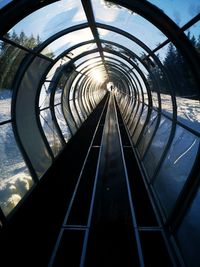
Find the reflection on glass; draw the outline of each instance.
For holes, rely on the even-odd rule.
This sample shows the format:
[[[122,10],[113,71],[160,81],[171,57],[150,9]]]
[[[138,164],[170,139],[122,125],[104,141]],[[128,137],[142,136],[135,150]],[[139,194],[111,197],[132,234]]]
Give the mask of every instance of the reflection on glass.
[[[173,108],[172,99],[171,95],[167,94],[160,94],[161,100],[161,102],[162,112],[167,115],[170,116],[173,114]]]
[[[167,1],[153,0],[147,0],[158,7],[168,15],[174,22],[180,26],[182,26],[185,24],[196,15],[200,12],[200,8],[199,1],[197,0],[179,0],[173,1],[165,0]]]
[[[127,119],[127,121],[128,125],[127,125],[130,130],[131,128],[131,126],[134,121],[135,116],[138,108],[139,103],[138,101],[134,99],[134,100],[131,105],[133,106],[131,108],[130,106],[131,112],[129,112]],[[122,98],[123,100],[123,95]]]
[[[25,52],[5,42],[1,41],[0,42],[0,122],[6,120],[10,119],[11,115],[11,101],[13,86],[13,82],[17,71],[22,60],[26,54]]]
[[[89,71],[96,67],[97,66],[101,65],[102,67],[103,64],[101,59],[99,59],[95,62],[97,63],[92,63],[88,65],[89,64],[84,64],[80,65],[80,71],[84,73],[88,73],[88,71]],[[80,76],[81,78],[81,75]]]
[[[69,98],[71,99],[69,102],[69,104],[72,115],[77,127],[79,128],[81,125],[81,124],[77,110],[73,99]]]
[[[139,103],[139,107],[138,107],[135,115],[133,116],[132,121],[130,127],[130,135],[132,136],[134,134],[136,127],[141,115],[142,109],[142,105],[143,104]]]
[[[149,98],[147,92],[144,92],[143,96],[144,94],[144,101],[147,105],[149,101]]]
[[[84,52],[98,48],[97,47],[97,45],[93,43],[89,43],[89,44],[84,45],[72,50],[71,52],[72,54],[71,53],[71,58],[73,58],[79,55]]]
[[[81,109],[79,105],[79,102],[76,98],[75,102],[75,106],[76,104],[77,111],[79,115],[81,121],[82,123],[85,119]]]
[[[50,70],[48,74],[47,75],[46,80],[51,80],[56,72],[58,68],[65,64],[69,62],[69,58],[65,57],[62,58],[56,62]]]
[[[33,48],[50,37],[51,36],[64,29],[86,21],[86,17],[80,1],[63,0],[46,6],[34,12],[22,20],[13,27],[10,31],[8,37],[12,39],[13,34],[16,34],[15,42],[19,43],[27,47],[30,47],[25,38],[37,40],[31,43],[31,48]],[[23,33],[24,39],[20,38]]]
[[[145,154],[144,163],[145,167],[149,176],[150,179],[154,173],[155,170],[165,148],[168,141],[171,130],[171,121],[163,116],[162,115],[159,127],[148,150],[146,156]]]
[[[56,86],[54,98],[54,105],[62,103],[61,102],[61,100],[64,88],[67,78],[65,74],[62,74],[62,75],[59,81]]]
[[[110,57],[117,60],[119,62],[121,62],[128,66],[131,70],[133,67],[130,63],[123,59],[119,56],[112,54],[113,53],[104,52],[104,56],[106,57]]]
[[[125,108],[123,112],[122,110],[123,117],[125,122],[128,123],[129,118],[132,117],[133,114],[132,114],[134,111],[135,97],[129,98],[131,97],[128,97],[127,102],[129,103],[126,110]]]
[[[91,70],[88,74],[88,76],[92,78],[92,82],[93,81],[98,84],[103,83],[104,83],[107,77],[107,75],[105,71],[105,68],[101,66],[101,69],[100,67],[96,67]]]
[[[78,30],[67,34],[57,39],[48,45],[41,53],[52,58],[55,58],[63,52],[73,46],[80,43],[80,41],[82,42],[90,40],[93,40],[93,36],[89,27],[84,29]],[[75,57],[74,56],[74,53],[72,51],[66,55],[70,57],[71,58]],[[83,50],[82,52],[85,51],[87,50]],[[90,43],[89,48],[91,45]],[[51,50],[51,55],[50,53]]]
[[[39,105],[40,109],[43,108],[47,107],[49,106],[50,98],[50,92],[49,88],[50,86],[50,82],[45,82],[42,87],[41,90],[39,100]]]
[[[147,91],[147,89],[143,79],[140,75],[140,73],[135,69],[134,68],[133,72],[137,78],[134,78],[135,82],[137,86],[138,91],[140,96],[140,98],[142,98],[142,94],[145,94]]]
[[[153,92],[152,90],[151,94],[152,98],[152,106],[153,104],[154,108],[158,108],[159,107],[158,98],[158,93],[157,92]]]
[[[68,127],[65,119],[64,118],[62,110],[61,105],[57,105],[59,106],[55,106],[55,113],[58,124],[61,130],[66,142],[68,142],[71,137],[71,133],[69,127]]]
[[[12,127],[10,123],[0,126],[0,167],[1,171],[0,184],[0,205],[5,215],[8,215],[18,203],[22,199],[26,193],[33,185],[33,181],[31,177],[23,159],[18,149],[12,129]]]
[[[2,122],[6,120],[9,120],[11,117],[11,103],[12,91],[7,89],[0,89],[0,122]]]
[[[143,128],[144,124],[146,120],[148,109],[146,105],[143,107],[143,111],[141,116],[140,117],[139,122],[136,128],[133,138],[133,143],[134,141],[135,145],[141,132]]]
[[[99,57],[96,58],[93,58],[89,59],[85,62],[81,64],[81,65],[77,67],[77,71],[80,71],[84,69],[84,68],[88,69],[86,68],[92,66],[92,64],[94,64],[99,61],[101,61],[101,58]]]
[[[122,35],[112,31],[104,29],[99,27],[98,29],[99,35],[102,40],[114,42],[112,41],[117,40],[117,43],[127,48],[131,51],[133,51],[136,55],[141,56],[141,55],[145,55],[145,50],[136,43],[131,40],[128,38]]]
[[[166,38],[164,34],[158,30],[155,26],[145,19],[137,14],[127,9],[119,7],[113,4],[110,4],[100,0],[93,0],[92,2],[94,10],[95,16],[96,21],[102,23],[108,24],[116,27],[125,31],[126,31],[139,39],[148,46],[152,49],[156,47],[159,43],[163,42]]]
[[[186,180],[191,170],[195,160],[199,144],[198,138],[181,127],[177,126],[175,136],[168,154],[162,165],[162,166],[155,180],[154,185],[155,188],[161,203],[164,208],[167,215],[169,215],[171,211]]]
[[[59,153],[62,147],[61,143],[58,136],[54,122],[53,122],[51,114],[50,109],[45,109],[47,110],[40,111],[40,119],[43,130],[50,146],[55,156]]]
[[[177,239],[179,247],[182,253],[182,255],[187,266],[198,267],[199,267],[199,258],[200,236],[200,214],[199,210],[200,204],[200,190],[199,187],[195,197],[184,218],[177,232]]]
[[[151,116],[149,121],[145,128],[144,132],[140,142],[139,143],[138,148],[139,154],[140,152],[141,158],[142,158],[149,143],[149,141],[150,141],[155,129],[158,117],[158,115],[156,111],[154,110],[152,110]]]
[[[87,55],[83,57],[82,57],[75,62],[76,67],[77,66],[82,63],[85,62],[87,62],[91,59],[98,57],[100,58],[100,56],[99,52],[94,52],[96,53],[92,53]]]
[[[196,84],[189,67],[186,61],[180,52],[175,47],[171,42],[162,49],[158,51],[160,56],[161,56],[163,65],[167,72],[168,76],[171,81],[172,89],[176,96],[178,120],[195,130],[199,131],[200,127],[199,120],[200,122],[199,111],[199,91]],[[166,90],[168,86],[166,78],[163,76],[159,76],[160,82],[160,89],[161,93],[166,94]]]

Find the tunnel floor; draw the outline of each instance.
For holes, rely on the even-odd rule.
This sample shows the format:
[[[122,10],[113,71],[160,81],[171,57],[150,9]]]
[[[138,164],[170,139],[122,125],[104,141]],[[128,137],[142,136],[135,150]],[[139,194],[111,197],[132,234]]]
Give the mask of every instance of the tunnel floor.
[[[113,93],[110,93],[108,100],[103,109],[87,153],[69,205],[52,254],[49,266],[87,266],[89,267],[96,266],[174,266],[163,237],[163,230],[157,220],[136,162],[131,144]]]

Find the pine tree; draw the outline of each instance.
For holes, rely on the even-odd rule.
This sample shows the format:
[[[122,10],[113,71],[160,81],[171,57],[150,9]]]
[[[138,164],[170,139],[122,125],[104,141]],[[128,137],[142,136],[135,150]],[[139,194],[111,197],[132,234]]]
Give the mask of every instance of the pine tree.
[[[6,88],[11,90],[13,81],[18,69],[22,59],[25,56],[24,51],[14,46],[2,41],[1,43],[0,41],[0,89],[2,88],[6,89]],[[23,31],[19,34],[17,34],[14,30],[12,33],[8,33],[3,36],[7,39],[11,39],[13,41],[31,49],[35,48],[40,42],[40,38],[39,35],[35,38],[32,34],[29,38]]]
[[[199,35],[197,40],[196,43],[196,49],[200,56],[200,35]]]

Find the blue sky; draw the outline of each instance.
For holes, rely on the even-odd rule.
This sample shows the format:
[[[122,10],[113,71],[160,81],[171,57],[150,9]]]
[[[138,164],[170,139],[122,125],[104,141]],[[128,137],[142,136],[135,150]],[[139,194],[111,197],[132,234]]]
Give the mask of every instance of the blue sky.
[[[0,8],[4,7],[6,5],[12,1],[13,0],[0,0]]]
[[[198,0],[148,0],[153,4],[154,4],[161,9],[172,19],[180,26],[182,26],[190,20],[191,18],[199,13],[200,13],[200,1]]]
[[[87,21],[80,0],[62,0],[41,9],[33,13],[17,24],[14,28],[17,33],[19,33],[23,30],[27,35],[33,34],[35,37],[39,34],[42,41],[59,31],[69,27]],[[146,20],[136,14],[134,15],[124,9],[112,8],[107,8],[102,4],[102,0],[92,0],[95,16],[97,21],[112,25],[127,31],[139,38],[151,48],[155,48],[159,43],[163,42],[166,38],[159,30]],[[148,0],[153,4],[157,5],[161,9],[181,27],[200,11],[200,0]],[[192,27],[192,34],[199,35],[200,33],[199,25]],[[90,39],[90,37],[88,33],[88,39]],[[87,39],[86,37],[84,34],[84,39]],[[81,41],[81,36],[78,37]],[[77,38],[74,34],[74,38]],[[65,45],[63,43],[59,45]]]

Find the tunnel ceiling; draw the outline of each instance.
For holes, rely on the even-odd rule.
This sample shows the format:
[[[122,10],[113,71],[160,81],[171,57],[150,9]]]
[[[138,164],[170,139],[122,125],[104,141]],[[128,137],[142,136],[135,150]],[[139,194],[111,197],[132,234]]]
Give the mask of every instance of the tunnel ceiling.
[[[56,1],[2,0],[0,4],[0,88],[0,132],[3,141],[1,147],[2,161],[1,210],[1,221],[5,220],[28,191],[37,183],[54,161],[65,145],[76,132],[108,91],[113,87],[119,104],[124,112],[128,111],[124,119],[130,119],[131,113],[135,109],[135,118],[142,121],[135,124],[135,128],[140,127],[135,145],[143,138],[138,136],[148,132],[158,117],[161,122],[164,117],[170,121],[171,128],[161,160],[165,158],[175,135],[177,125],[199,139],[199,101],[200,65],[199,61],[200,45],[200,22],[199,5],[196,0],[187,1],[127,0],[104,1],[100,0],[66,0]],[[153,135],[148,141],[153,140]]]
[[[178,19],[166,4],[158,4],[158,8],[155,7],[158,1],[132,1],[131,5],[129,1],[102,1],[34,1],[34,3],[27,1],[2,1],[1,6],[1,32],[4,34],[2,40],[20,48],[29,53],[44,55],[53,65],[60,59],[69,59],[69,64],[75,64],[75,68],[79,60],[84,60],[90,64],[89,58],[100,57],[102,66],[101,71],[103,81],[112,81],[114,78],[112,74],[112,66],[108,67],[110,60],[106,55],[119,60],[123,60],[127,66],[128,63],[131,69],[135,69],[134,64],[140,65],[146,69],[156,64],[165,59],[167,48],[172,41],[181,51],[187,59],[190,65],[195,71],[197,81],[199,78],[199,73],[196,60],[196,55],[194,50],[183,32],[188,31],[199,20],[198,7],[194,4],[193,16],[189,10],[180,23]],[[23,33],[25,38],[33,39],[26,42],[16,36]],[[165,11],[172,19],[171,21],[164,13]],[[187,8],[189,9],[192,1],[189,1]],[[129,70],[125,76],[131,75]],[[175,13],[177,7],[174,6]],[[94,63],[93,70],[96,68]],[[9,20],[5,19],[9,16]],[[178,26],[175,22],[181,25]]]

